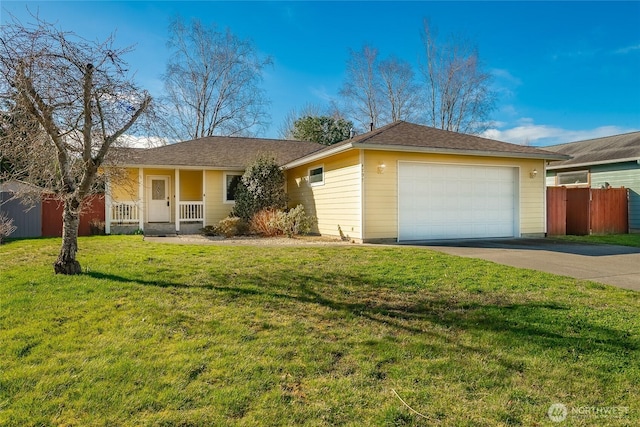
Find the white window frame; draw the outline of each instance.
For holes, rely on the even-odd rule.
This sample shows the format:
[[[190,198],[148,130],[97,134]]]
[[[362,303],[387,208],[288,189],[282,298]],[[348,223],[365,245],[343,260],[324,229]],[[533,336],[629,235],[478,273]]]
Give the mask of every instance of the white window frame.
[[[222,197],[222,202],[225,204],[235,204],[235,200],[228,200],[227,197],[227,177],[230,176],[242,176],[244,172],[238,171],[226,171],[223,173],[222,188],[223,186]]]
[[[556,174],[556,186],[575,187],[590,187],[590,183],[591,179],[590,172],[589,170],[576,170],[572,171],[558,172]],[[573,174],[577,173],[586,173],[587,178],[586,182],[566,184],[560,184],[560,177],[564,175]]]
[[[325,177],[324,164],[320,165],[317,165],[308,169],[308,175],[307,173],[308,182],[310,186],[320,186],[325,184]],[[321,169],[322,171],[321,176],[321,180],[316,182],[312,182],[311,179],[311,171],[316,170]]]

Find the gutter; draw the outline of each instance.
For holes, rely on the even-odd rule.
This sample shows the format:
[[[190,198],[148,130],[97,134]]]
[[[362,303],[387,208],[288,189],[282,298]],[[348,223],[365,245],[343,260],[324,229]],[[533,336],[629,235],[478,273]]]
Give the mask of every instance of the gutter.
[[[563,154],[545,153],[521,153],[513,152],[491,151],[466,150],[441,148],[406,146],[371,144],[358,144],[357,148],[387,151],[411,152],[437,154],[452,154],[489,157],[518,158],[531,159],[556,160],[567,160],[572,157]]]
[[[204,170],[221,171],[238,171],[245,170],[247,166],[225,167],[194,166],[192,165],[166,165],[144,164],[118,164],[114,165],[103,165],[103,167],[107,167],[130,168],[163,169],[195,170],[200,171]]]
[[[524,153],[493,151],[464,150],[458,149],[436,148],[429,147],[409,146],[371,144],[357,143],[350,143],[303,157],[290,162],[282,166],[283,169],[289,169],[319,160],[338,153],[354,148],[368,150],[391,151],[419,153],[465,155],[483,157],[517,158],[530,159],[555,160],[567,160],[572,158],[568,155],[552,153]]]
[[[297,159],[289,162],[281,166],[283,170],[289,169],[310,163],[354,148],[368,150],[390,151],[420,153],[464,155],[484,157],[520,158],[527,159],[560,160],[567,160],[572,158],[569,155],[549,153],[540,154],[536,153],[524,153],[493,151],[485,151],[409,146],[356,143],[349,142],[345,144],[325,149]],[[119,167],[133,167],[137,168],[142,167],[146,168],[196,170],[210,170],[233,171],[244,170],[246,166],[211,167],[207,166],[179,165],[137,164],[120,164]],[[548,169],[552,169],[551,165]]]
[[[353,143],[346,143],[348,144],[341,145],[337,147],[326,149],[300,158],[292,161],[283,165],[281,168],[285,170],[299,166],[322,159],[332,155],[340,153],[348,150],[352,148],[359,148],[361,146],[355,147],[353,145]]]

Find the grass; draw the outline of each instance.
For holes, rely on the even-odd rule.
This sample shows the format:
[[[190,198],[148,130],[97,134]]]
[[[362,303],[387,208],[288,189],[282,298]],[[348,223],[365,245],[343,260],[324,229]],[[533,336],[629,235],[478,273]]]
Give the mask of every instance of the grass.
[[[640,233],[634,233],[632,234],[597,235],[579,236],[568,235],[566,236],[554,236],[554,239],[568,240],[571,241],[587,243],[595,243],[619,245],[636,247],[640,247]]]
[[[153,244],[136,237],[81,237],[79,259],[87,272],[74,278],[51,274],[59,239],[13,241],[0,248],[0,426],[141,426],[280,425],[473,426],[554,425],[547,416],[548,406],[559,401],[569,407],[568,425],[638,425],[640,421],[640,294],[599,284],[408,247],[229,247]],[[592,408],[618,407],[617,417],[588,412]],[[421,415],[408,410],[399,397]]]

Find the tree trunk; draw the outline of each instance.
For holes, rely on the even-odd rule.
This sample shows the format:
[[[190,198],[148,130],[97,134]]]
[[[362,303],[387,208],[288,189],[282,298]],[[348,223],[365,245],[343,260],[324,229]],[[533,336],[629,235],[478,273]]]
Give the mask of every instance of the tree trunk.
[[[79,224],[79,207],[80,203],[75,199],[65,201],[63,216],[63,235],[62,244],[59,255],[54,265],[54,270],[56,274],[60,274],[71,275],[80,274],[82,270],[80,264],[76,259],[76,254],[78,246],[77,240]]]

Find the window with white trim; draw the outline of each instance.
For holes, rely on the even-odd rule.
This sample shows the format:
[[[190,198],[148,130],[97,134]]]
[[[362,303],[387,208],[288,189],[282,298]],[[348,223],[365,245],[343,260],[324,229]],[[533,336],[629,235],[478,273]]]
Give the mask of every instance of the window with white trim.
[[[562,186],[589,186],[589,170],[583,170],[579,171],[563,172],[557,173],[557,185]]]
[[[310,168],[308,174],[308,181],[311,186],[323,185],[324,183],[324,166],[318,166],[320,167]]]
[[[242,177],[242,173],[224,173],[224,181],[223,201],[226,203],[235,203],[235,194]]]

